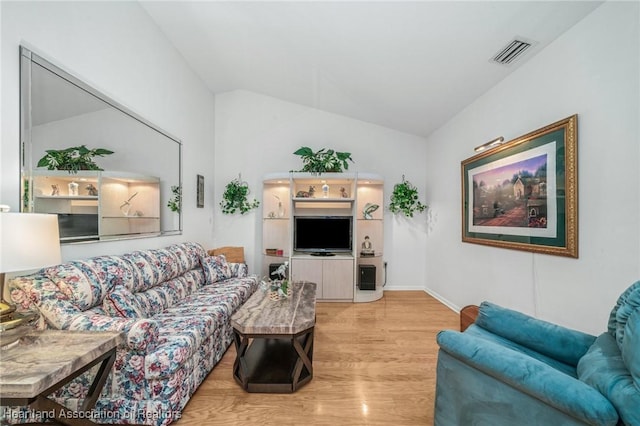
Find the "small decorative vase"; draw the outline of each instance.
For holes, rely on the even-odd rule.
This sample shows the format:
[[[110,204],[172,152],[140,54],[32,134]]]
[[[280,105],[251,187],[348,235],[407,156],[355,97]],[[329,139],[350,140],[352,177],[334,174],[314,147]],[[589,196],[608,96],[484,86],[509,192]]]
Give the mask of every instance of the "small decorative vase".
[[[328,198],[329,192],[329,185],[325,183],[325,184],[322,185],[323,196],[324,198]]]
[[[69,196],[78,196],[78,190],[79,184],[75,182],[71,181],[68,185]]]
[[[120,206],[121,213],[125,216],[129,216],[130,208],[131,210],[131,205],[128,203],[124,203],[124,204]]]
[[[283,207],[281,200],[278,204],[278,217],[280,218],[284,218],[285,216],[285,210],[284,205]]]

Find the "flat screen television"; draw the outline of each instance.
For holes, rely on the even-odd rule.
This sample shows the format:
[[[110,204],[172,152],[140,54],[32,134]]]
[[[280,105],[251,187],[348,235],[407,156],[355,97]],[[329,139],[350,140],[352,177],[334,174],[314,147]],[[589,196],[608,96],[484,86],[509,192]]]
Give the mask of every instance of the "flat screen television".
[[[301,252],[306,252],[316,255],[331,255],[335,253],[346,252],[352,252],[352,237],[353,221],[351,216],[294,216],[294,251]]]

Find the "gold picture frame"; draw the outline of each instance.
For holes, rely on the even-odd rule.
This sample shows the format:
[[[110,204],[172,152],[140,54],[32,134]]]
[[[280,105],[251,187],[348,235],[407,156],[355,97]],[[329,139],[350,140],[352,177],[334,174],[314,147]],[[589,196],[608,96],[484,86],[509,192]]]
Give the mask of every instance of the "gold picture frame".
[[[576,258],[578,257],[578,211],[577,114],[539,129],[461,162],[462,198],[462,242]]]

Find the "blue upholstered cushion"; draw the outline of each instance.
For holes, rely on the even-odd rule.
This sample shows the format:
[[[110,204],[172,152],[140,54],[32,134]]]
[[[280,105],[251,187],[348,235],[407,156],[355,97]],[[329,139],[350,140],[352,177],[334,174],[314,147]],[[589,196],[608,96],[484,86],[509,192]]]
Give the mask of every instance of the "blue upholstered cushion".
[[[489,302],[483,302],[480,306],[479,313],[475,324],[500,336],[554,359],[570,365],[575,366],[579,360],[587,351],[595,339],[594,336],[534,318],[522,313],[501,307]]]
[[[616,304],[610,314],[608,325],[608,331],[616,340],[620,349],[624,339],[625,327],[628,319],[632,313],[640,309],[640,281],[637,281],[625,290],[619,297]]]
[[[570,365],[547,356],[504,338],[475,325],[472,325],[466,329],[464,333],[476,336],[499,344],[510,349],[512,349],[524,354],[532,357],[577,379],[577,377],[575,365]]]
[[[638,391],[640,392],[640,307],[633,314],[629,316],[625,327],[624,338],[621,348],[622,358],[632,377]],[[640,404],[637,409],[640,411]]]
[[[625,425],[640,425],[640,389],[634,385],[630,372],[622,359],[622,355],[614,338],[608,333],[603,333],[596,340],[587,353],[580,360],[577,367],[577,371],[579,379],[592,386],[605,396],[614,405]]]

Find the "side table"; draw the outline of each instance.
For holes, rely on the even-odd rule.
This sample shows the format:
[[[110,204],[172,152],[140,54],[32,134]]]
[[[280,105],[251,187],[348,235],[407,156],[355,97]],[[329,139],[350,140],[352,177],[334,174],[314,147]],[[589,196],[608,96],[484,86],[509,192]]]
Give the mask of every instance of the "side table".
[[[32,331],[22,337],[18,341],[0,349],[0,406],[27,406],[39,420],[49,420],[66,425],[93,425],[91,412],[105,383],[115,359],[116,347],[124,340],[120,332],[99,332],[54,330]],[[78,413],[47,398],[54,392],[99,363],[101,365]],[[11,416],[12,411],[6,410],[5,414]]]
[[[479,312],[479,306],[475,305],[467,305],[461,309],[460,314],[460,331],[464,331],[468,327],[475,322]]]

